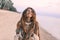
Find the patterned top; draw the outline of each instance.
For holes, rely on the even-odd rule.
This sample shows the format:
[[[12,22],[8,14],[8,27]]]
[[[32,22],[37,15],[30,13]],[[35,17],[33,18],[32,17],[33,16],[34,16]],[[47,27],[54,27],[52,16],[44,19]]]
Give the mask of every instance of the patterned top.
[[[24,34],[22,28],[19,29],[21,30],[16,29],[16,32],[19,32],[20,37],[23,38]],[[27,23],[29,22],[25,22],[26,31],[27,29],[28,31],[32,22]]]
[[[37,35],[33,32],[32,32],[28,33],[28,35],[28,39],[25,39],[27,40],[31,40],[32,37],[33,40],[37,40],[35,39],[40,40],[40,36],[39,38],[38,35]],[[27,37],[27,36],[25,36],[25,34],[23,30],[22,29],[21,27],[20,30],[16,29],[17,30],[15,31],[20,33],[18,34],[20,38],[22,38],[24,40],[25,40],[24,37],[26,37]],[[32,22],[25,22],[26,31],[27,29],[28,31],[31,26],[32,24],[33,26]],[[33,36],[30,35],[33,34]],[[36,30],[35,28],[34,31]],[[20,22],[20,24],[21,24],[21,23]],[[35,25],[34,24],[34,26],[35,26]],[[38,28],[38,30],[39,30],[39,29]]]

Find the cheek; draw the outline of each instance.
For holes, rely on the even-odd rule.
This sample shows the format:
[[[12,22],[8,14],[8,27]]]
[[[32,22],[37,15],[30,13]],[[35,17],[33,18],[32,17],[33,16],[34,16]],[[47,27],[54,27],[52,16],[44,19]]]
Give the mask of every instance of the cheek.
[[[32,17],[32,15],[28,14],[27,17]]]
[[[28,17],[32,17],[32,13],[27,13],[26,16]]]

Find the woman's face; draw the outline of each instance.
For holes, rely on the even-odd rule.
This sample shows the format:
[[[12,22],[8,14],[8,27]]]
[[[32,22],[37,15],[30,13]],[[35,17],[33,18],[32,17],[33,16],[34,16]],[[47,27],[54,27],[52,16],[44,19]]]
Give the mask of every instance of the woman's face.
[[[26,13],[26,16],[29,18],[31,18],[33,13],[32,14],[32,10],[30,9],[28,9]]]

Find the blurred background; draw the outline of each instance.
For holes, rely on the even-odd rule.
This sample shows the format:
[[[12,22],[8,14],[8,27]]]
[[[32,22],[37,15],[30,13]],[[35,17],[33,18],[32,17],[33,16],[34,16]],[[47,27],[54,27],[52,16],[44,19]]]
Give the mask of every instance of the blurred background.
[[[60,0],[0,0],[0,9],[4,10],[13,11],[14,12],[22,14],[22,13],[27,7],[32,7],[36,11],[36,15],[37,15],[37,20],[38,21],[41,28],[43,28],[46,31],[53,36],[52,38],[50,38],[51,36],[49,35],[50,40],[55,40],[55,39],[52,39],[53,37],[57,38],[58,40],[60,40]],[[16,15],[14,13],[15,17],[12,16],[11,17],[15,18],[16,20],[14,22],[16,22],[16,20],[18,20],[18,19],[16,19],[16,18],[20,17],[21,15],[20,16],[16,17],[17,14]],[[1,12],[1,10],[0,10],[0,14],[3,15],[1,13],[3,13],[3,11]],[[45,36],[44,38],[46,37],[47,33],[46,33],[46,35],[42,35]],[[5,13],[10,13],[10,12],[5,12]],[[49,39],[46,39],[46,40],[49,40]],[[2,17],[1,17],[2,18]],[[15,18],[16,17],[16,18]],[[1,19],[2,20],[2,19]],[[13,19],[14,20],[14,19]],[[13,21],[12,21],[13,22]],[[47,36],[48,37],[48,36]]]

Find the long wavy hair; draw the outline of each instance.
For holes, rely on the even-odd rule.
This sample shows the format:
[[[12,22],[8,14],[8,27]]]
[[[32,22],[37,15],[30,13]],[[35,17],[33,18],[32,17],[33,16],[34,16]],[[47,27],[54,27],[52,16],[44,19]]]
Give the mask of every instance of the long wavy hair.
[[[23,11],[22,16],[18,23],[18,28],[21,28],[19,27],[21,26],[26,33],[25,24],[25,22],[27,18],[26,16],[28,16],[26,14],[28,9],[31,9],[32,11],[32,16],[30,21],[32,22],[31,27],[32,28],[34,28],[34,23],[36,27],[36,30],[38,25],[36,22],[37,22],[36,19],[36,13],[33,8],[29,7],[27,8]],[[19,23],[21,23],[21,25],[19,26]]]

